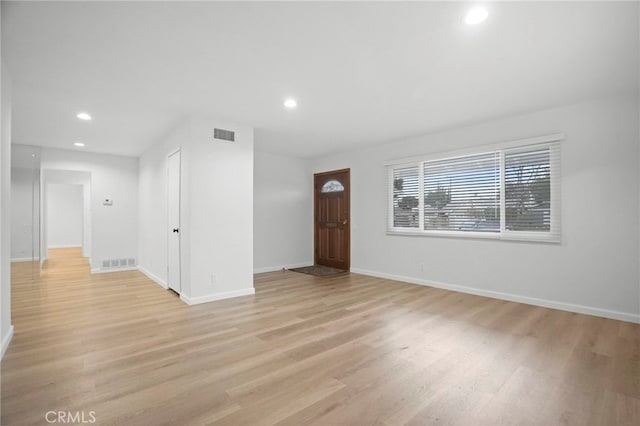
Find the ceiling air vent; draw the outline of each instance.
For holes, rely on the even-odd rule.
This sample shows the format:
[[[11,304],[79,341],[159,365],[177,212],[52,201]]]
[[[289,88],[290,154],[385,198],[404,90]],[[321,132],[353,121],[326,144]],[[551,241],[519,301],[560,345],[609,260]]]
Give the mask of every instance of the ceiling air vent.
[[[220,140],[231,141],[231,142],[235,141],[235,132],[233,131],[215,128],[214,129],[214,138]]]

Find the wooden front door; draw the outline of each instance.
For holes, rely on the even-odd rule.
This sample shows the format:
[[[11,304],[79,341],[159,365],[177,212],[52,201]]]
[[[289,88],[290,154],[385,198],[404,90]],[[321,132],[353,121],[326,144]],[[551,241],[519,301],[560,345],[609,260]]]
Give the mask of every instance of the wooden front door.
[[[315,253],[314,258],[315,264],[349,270],[350,266],[350,169],[345,169],[334,171],[314,174],[314,229]]]

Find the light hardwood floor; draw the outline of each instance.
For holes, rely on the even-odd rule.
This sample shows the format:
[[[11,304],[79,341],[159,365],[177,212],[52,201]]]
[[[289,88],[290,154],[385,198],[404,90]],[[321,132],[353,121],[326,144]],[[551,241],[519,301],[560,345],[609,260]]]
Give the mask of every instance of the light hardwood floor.
[[[40,279],[32,281],[28,263],[13,264],[13,320],[16,335],[2,363],[2,425],[45,424],[45,412],[53,410],[95,412],[97,424],[166,425],[402,425],[456,424],[473,425],[640,425],[640,325],[485,298],[353,274],[322,279],[292,272],[275,272],[255,276],[256,295],[189,307],[137,271],[90,275],[87,263],[75,252],[55,251]]]

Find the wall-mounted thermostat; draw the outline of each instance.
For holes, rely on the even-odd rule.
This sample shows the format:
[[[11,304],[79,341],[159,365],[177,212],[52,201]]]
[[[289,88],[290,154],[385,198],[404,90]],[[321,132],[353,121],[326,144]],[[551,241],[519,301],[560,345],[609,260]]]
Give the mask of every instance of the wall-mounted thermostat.
[[[113,200],[108,198],[103,200],[103,205],[106,206],[112,206],[113,204]]]

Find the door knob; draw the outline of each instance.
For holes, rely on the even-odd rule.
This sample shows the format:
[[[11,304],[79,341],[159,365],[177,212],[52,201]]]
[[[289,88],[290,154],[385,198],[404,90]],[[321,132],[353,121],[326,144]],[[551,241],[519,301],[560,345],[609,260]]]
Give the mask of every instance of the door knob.
[[[348,221],[346,219],[341,222],[343,223],[341,224],[346,225]]]
[[[174,228],[173,231],[175,233],[179,233],[179,228]]]

